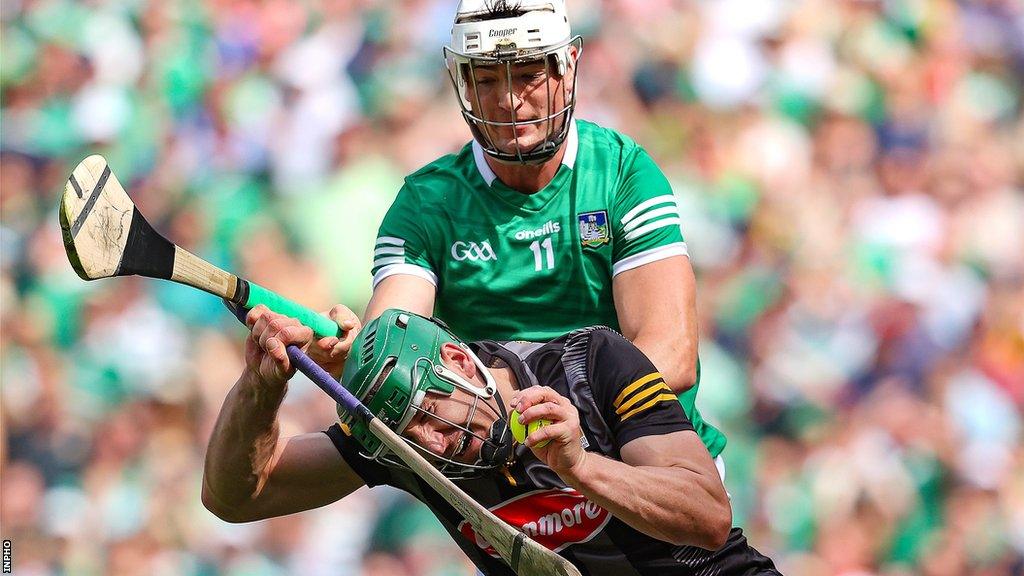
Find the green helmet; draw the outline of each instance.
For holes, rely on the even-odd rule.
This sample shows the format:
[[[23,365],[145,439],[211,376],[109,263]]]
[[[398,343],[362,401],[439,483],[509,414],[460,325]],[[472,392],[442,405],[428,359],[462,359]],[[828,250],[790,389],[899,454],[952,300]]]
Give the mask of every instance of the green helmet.
[[[502,417],[495,424],[488,438],[480,438],[488,449],[480,451],[488,457],[474,464],[461,463],[431,452],[415,443],[410,444],[444,462],[440,469],[451,477],[468,477],[490,468],[495,456],[503,462],[507,455],[507,418],[503,404],[497,397],[496,386],[489,372],[467,345],[456,337],[438,320],[397,309],[389,309],[365,326],[354,341],[340,381],[372,414],[401,435],[420,408],[427,391],[451,396],[456,386],[474,395],[473,412],[480,401],[494,401]],[[388,464],[405,467],[403,463],[386,449],[382,442],[370,432],[367,422],[339,406],[338,413],[341,421],[365,450],[365,456]],[[441,361],[441,348],[447,342],[464,349],[476,364],[485,382],[483,387],[475,385],[446,367]],[[476,436],[467,426],[449,422],[468,434]]]

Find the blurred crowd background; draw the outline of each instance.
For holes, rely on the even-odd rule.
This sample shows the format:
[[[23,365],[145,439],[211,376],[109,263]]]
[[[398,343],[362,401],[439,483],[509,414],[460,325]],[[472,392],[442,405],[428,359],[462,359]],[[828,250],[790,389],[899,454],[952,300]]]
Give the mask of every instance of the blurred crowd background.
[[[731,439],[725,453],[736,524],[789,575],[995,576],[1024,574],[1024,5],[1018,0],[568,0],[574,28],[585,37],[577,116],[624,131],[647,148],[675,184],[698,285],[703,377],[699,406]],[[440,58],[454,12],[455,0],[164,0],[5,0],[0,9],[0,129],[0,373],[2,377],[2,533],[13,542],[15,574],[456,576],[474,571],[427,512],[394,490],[367,490],[325,509],[249,525],[226,525],[201,507],[199,492],[205,445],[222,400],[242,367],[243,331],[215,298],[168,283],[131,278],[84,283],[66,261],[57,222],[57,201],[72,168],[88,154],[102,153],[153,225],[183,248],[319,310],[340,301],[360,312],[369,297],[371,254],[377,225],[407,173],[469,141]],[[334,421],[333,405],[310,383],[294,382],[282,413],[284,434],[324,429]]]

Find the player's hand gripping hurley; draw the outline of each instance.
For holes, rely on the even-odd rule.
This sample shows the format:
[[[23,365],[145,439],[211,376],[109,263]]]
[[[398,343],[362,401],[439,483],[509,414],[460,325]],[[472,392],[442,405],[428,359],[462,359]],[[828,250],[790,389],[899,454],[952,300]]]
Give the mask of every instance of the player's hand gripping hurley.
[[[319,337],[340,336],[338,326],[329,319],[257,285],[227,272],[175,245],[155,231],[138,210],[101,156],[93,155],[82,161],[74,170],[65,188],[60,205],[60,222],[67,255],[76,272],[85,280],[132,275],[169,280],[197,288],[225,299],[242,322],[248,309],[263,304],[275,312],[296,318]],[[347,390],[296,346],[290,345],[286,348],[293,364],[345,409],[367,420],[369,428],[382,442],[451,504],[494,548],[516,573],[525,576],[579,576],[578,570],[568,561],[540,545],[500,519],[474,500],[438,471],[402,438],[378,419]]]

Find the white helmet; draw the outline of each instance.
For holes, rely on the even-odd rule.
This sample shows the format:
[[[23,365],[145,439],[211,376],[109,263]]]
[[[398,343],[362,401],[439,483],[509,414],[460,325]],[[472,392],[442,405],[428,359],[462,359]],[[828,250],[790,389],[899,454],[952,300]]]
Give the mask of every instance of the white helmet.
[[[446,63],[464,117],[478,143],[488,155],[504,162],[539,163],[550,159],[557,151],[567,136],[575,103],[576,71],[571,51],[574,46],[577,59],[582,49],[582,37],[572,37],[564,0],[523,0],[516,2],[501,0],[460,0],[452,30],[451,45],[444,48]],[[507,79],[510,99],[513,91],[512,65],[543,61],[547,78],[554,72],[560,78],[572,71],[571,82],[561,82],[562,99],[556,111],[556,96],[548,85],[547,111],[536,118],[517,120],[513,114],[511,118],[493,119],[485,117],[476,88],[476,68],[500,66]],[[517,126],[536,125],[546,129],[544,140],[521,148]],[[493,139],[494,131],[502,127],[512,127],[515,150],[501,150]],[[471,86],[476,102],[469,100]]]

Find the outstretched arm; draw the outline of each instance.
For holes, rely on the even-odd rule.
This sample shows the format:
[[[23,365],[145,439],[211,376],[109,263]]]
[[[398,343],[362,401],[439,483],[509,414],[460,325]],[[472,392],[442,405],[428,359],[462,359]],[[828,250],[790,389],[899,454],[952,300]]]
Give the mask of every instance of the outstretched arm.
[[[532,451],[568,484],[634,528],[654,538],[679,545],[692,545],[714,550],[724,545],[731,528],[731,506],[712,459],[696,434],[690,430],[638,437],[620,448],[621,461],[583,450],[580,440],[582,433],[577,409],[568,400],[549,387],[531,387],[518,392],[512,399],[512,407],[518,409],[527,423],[541,418],[552,422],[527,436],[526,443]],[[535,445],[549,439],[549,444],[540,449]]]
[[[294,372],[284,349],[289,344],[308,346],[313,333],[293,319],[272,313],[261,305],[250,312],[246,321],[252,332],[246,342],[246,367],[225,400],[212,433],[205,462],[202,495],[203,504],[219,518],[231,522],[246,522],[293,513],[334,502],[363,485],[362,480],[349,468],[328,437],[321,433],[305,434],[284,439],[279,438],[277,412],[287,390],[287,381]]]

